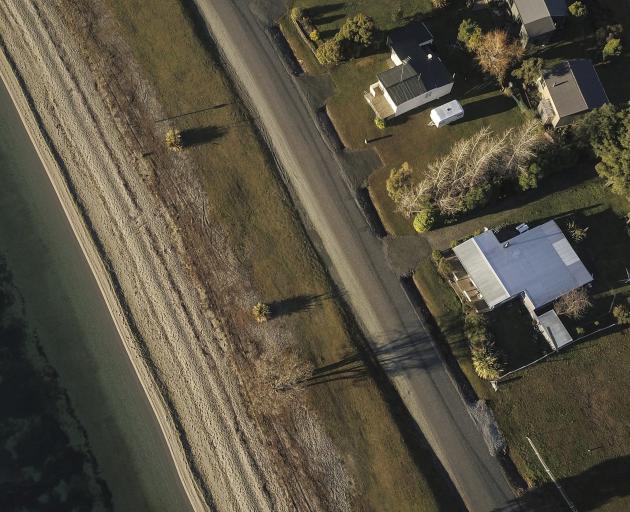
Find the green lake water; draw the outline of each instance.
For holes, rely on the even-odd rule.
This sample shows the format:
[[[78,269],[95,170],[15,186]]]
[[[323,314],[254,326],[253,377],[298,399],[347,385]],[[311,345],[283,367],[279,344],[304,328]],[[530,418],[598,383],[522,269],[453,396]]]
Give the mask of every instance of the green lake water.
[[[60,385],[67,391],[73,409],[86,432],[100,474],[110,490],[115,511],[188,511],[190,507],[159,427],[126,353],[92,274],[39,159],[4,86],[0,80],[0,253],[6,260],[16,286],[24,300],[29,329],[35,329],[46,356],[58,374]]]

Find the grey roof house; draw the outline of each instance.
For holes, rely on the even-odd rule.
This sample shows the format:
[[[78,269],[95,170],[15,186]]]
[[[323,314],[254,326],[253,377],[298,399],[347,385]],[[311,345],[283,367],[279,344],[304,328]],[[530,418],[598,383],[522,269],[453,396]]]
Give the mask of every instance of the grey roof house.
[[[414,23],[393,31],[387,37],[387,44],[391,51],[391,67],[377,75],[378,81],[371,85],[369,91],[364,93],[364,97],[377,116],[385,119],[402,114],[449,93],[453,86],[453,79],[432,46],[433,36],[424,23]]]
[[[526,46],[530,42],[544,42],[548,40],[558,28],[561,28],[564,24],[568,15],[568,8],[565,0],[506,0],[512,15],[515,19],[521,23],[521,28],[520,33],[523,46]]]
[[[600,107],[608,102],[608,98],[597,73],[591,61],[586,59],[575,59],[559,63],[550,70],[545,71],[538,81],[538,87],[541,97],[537,110],[544,124],[551,124],[555,127],[565,126],[575,120],[579,115],[595,108]]]
[[[571,337],[554,311],[545,307],[570,291],[590,283],[593,279],[556,222],[552,220],[534,228],[528,229],[505,242],[500,243],[493,231],[488,230],[458,245],[453,249],[456,256],[465,271],[465,275],[455,275],[455,280],[467,283],[466,294],[470,301],[483,301],[487,309],[491,309],[516,298],[520,298],[543,334],[555,349],[570,341]]]

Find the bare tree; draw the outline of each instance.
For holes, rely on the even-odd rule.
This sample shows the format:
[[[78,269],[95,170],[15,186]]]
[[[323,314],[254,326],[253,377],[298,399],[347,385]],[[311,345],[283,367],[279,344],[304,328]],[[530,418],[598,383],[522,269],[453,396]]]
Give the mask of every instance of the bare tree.
[[[423,188],[430,194],[439,210],[444,214],[451,215],[464,210],[463,199],[472,189],[484,187],[491,181],[496,168],[496,164],[505,152],[509,130],[500,137],[494,137],[490,129],[485,127],[471,137],[458,141],[453,147],[450,153],[429,165],[426,176],[422,183]]]
[[[251,391],[255,396],[255,400],[266,410],[273,413],[278,412],[284,407],[294,403],[299,393],[304,390],[306,384],[313,373],[313,365],[307,360],[303,358],[294,350],[273,345],[262,352],[255,365],[255,381],[251,386]]]
[[[547,140],[544,137],[543,127],[538,119],[530,119],[518,128],[510,132],[507,143],[506,157],[504,162],[503,169],[512,176],[517,176],[519,172],[523,172],[535,158],[543,146],[547,144]]]
[[[554,307],[555,312],[559,315],[565,315],[573,319],[581,318],[592,305],[590,298],[587,291],[584,287],[581,287],[573,290],[562,296],[555,302]]]
[[[483,70],[496,78],[500,84],[503,84],[508,71],[513,64],[523,56],[523,49],[519,43],[510,40],[506,31],[498,29],[484,34],[474,49],[477,61]]]

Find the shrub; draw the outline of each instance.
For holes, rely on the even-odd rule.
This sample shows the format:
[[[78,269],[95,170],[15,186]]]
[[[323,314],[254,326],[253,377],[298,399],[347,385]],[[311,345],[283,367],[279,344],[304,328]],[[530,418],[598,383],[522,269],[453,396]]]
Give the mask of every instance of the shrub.
[[[518,176],[518,180],[519,186],[523,191],[537,188],[539,179],[541,176],[541,169],[539,165],[534,162],[525,169],[520,171]]]
[[[585,333],[585,329],[582,327],[578,326],[577,328],[576,326],[576,333],[580,336],[581,336]]]
[[[613,307],[612,313],[618,325],[630,325],[630,311],[625,305],[620,304]]]
[[[433,262],[437,267],[441,261],[444,257],[441,251],[436,249],[434,249],[431,254],[431,258]]]
[[[607,41],[603,48],[602,53],[603,60],[607,60],[613,57],[621,55],[623,51],[623,47],[621,43],[621,39],[617,38],[614,38]]]
[[[268,321],[271,317],[272,312],[270,305],[265,303],[259,302],[252,307],[252,314],[255,320],[259,323],[263,323]]]
[[[568,9],[571,15],[575,17],[580,18],[586,16],[588,13],[587,7],[585,6],[583,2],[578,0],[569,5]]]
[[[434,8],[444,8],[448,7],[451,2],[451,0],[431,0],[431,2]]]
[[[316,57],[321,64],[326,65],[335,65],[340,63],[342,59],[342,50],[340,41],[335,38],[324,42],[316,49]]]
[[[452,265],[448,259],[442,258],[439,262],[437,268],[439,273],[446,279],[450,279],[452,274],[454,270]]]
[[[541,75],[544,62],[543,58],[533,57],[524,60],[519,68],[512,71],[512,76],[521,80],[526,85],[533,86]]]
[[[412,172],[408,162],[404,162],[400,168],[395,168],[390,170],[390,174],[386,181],[386,189],[390,198],[395,202],[397,202],[402,192],[411,186],[412,182]]]
[[[585,228],[580,226],[572,220],[568,223],[567,228],[568,229],[572,239],[577,243],[581,242],[587,237],[588,227]]]
[[[318,30],[316,29],[315,29],[310,32],[309,37],[310,40],[316,43],[320,41],[320,35]]]
[[[416,214],[413,221],[413,227],[416,232],[420,233],[425,232],[431,229],[435,222],[435,216],[433,210],[430,208],[421,211]]]
[[[466,46],[466,47],[470,52],[478,45],[482,35],[481,27],[475,22],[470,19],[464,19],[459,25],[457,39]]]
[[[607,25],[603,27],[598,28],[595,32],[595,37],[597,46],[602,46],[608,41],[612,39],[617,38],[621,39],[624,30],[623,25],[619,24],[613,24],[611,25]]]
[[[386,126],[386,121],[382,118],[377,116],[377,117],[374,118],[374,123],[376,127],[380,130],[384,130]]]
[[[374,42],[375,28],[374,21],[370,17],[360,13],[351,18],[346,19],[346,20],[338,32],[338,38],[344,39],[364,48],[368,47]]]
[[[302,9],[298,7],[293,7],[290,12],[290,16],[293,21],[297,21],[303,18],[304,14]]]
[[[175,151],[182,151],[183,147],[182,135],[180,130],[175,128],[170,128],[165,137],[165,141],[166,145],[170,150]]]
[[[472,363],[476,373],[481,378],[485,380],[495,380],[499,378],[501,373],[502,367],[499,358],[494,349],[494,345],[489,342],[477,347],[473,347],[471,350]]]

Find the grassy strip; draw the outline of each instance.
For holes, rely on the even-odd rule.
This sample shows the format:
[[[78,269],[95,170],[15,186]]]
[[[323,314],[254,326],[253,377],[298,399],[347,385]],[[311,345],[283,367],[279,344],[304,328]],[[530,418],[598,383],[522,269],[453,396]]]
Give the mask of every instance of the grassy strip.
[[[222,107],[179,118],[177,124],[182,129],[213,129],[213,140],[186,150],[201,172],[210,204],[214,206],[213,217],[227,232],[248,278],[269,303],[295,304],[317,297],[330,297],[333,293],[328,275],[318,260],[290,201],[219,63],[196,35],[187,13],[178,0],[162,0],[148,4],[140,0],[108,0],[124,29],[124,34],[157,90],[162,104],[170,117],[218,105]],[[391,412],[372,378],[365,376],[352,379],[337,379],[309,388],[309,398],[344,460],[356,486],[356,510],[433,510],[452,507],[451,496],[441,486],[434,487],[438,474],[427,451],[412,454],[408,450]],[[276,320],[278,324],[293,331],[303,350],[319,367],[336,363],[347,357],[359,357],[337,300],[328,298]]]

